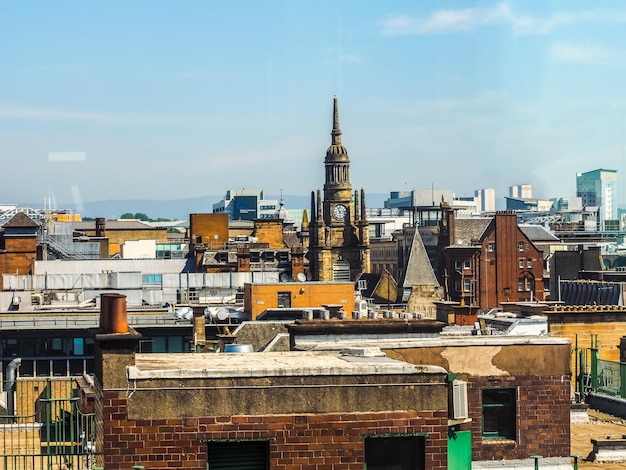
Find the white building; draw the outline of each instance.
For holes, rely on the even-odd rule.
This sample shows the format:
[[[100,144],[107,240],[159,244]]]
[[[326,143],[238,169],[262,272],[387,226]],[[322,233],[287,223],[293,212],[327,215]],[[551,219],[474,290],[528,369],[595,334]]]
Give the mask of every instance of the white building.
[[[476,189],[474,195],[477,207],[480,212],[496,212],[496,204],[495,189],[492,188]]]
[[[519,184],[517,185],[513,185],[509,187],[509,198],[529,199],[533,198],[532,197],[532,184]]]

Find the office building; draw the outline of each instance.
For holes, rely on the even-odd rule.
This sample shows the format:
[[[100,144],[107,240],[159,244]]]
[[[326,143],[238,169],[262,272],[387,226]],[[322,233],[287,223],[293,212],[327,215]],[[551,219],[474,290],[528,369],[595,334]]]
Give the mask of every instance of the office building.
[[[576,179],[576,186],[577,196],[582,198],[582,203],[584,207],[593,206],[598,207],[598,229],[602,231],[609,230],[619,230],[618,209],[617,198],[618,194],[617,175],[617,170],[600,169],[577,174]]]

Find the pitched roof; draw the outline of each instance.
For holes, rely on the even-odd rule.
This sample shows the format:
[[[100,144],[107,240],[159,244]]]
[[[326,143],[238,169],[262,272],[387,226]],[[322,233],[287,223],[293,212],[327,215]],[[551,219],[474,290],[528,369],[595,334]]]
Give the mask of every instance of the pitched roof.
[[[452,244],[454,245],[469,246],[475,245],[482,236],[492,219],[493,218],[459,218],[455,220],[455,239]]]
[[[424,245],[418,230],[415,230],[413,241],[407,264],[405,276],[403,283],[403,288],[410,288],[417,285],[432,285],[438,287],[439,285],[434,272]]]
[[[542,241],[549,242],[559,242],[559,238],[555,236],[547,230],[541,225],[519,225],[519,227],[529,240],[536,242]]]
[[[36,222],[23,212],[18,212],[2,226],[8,228],[34,228],[40,226]]]
[[[361,273],[358,279],[366,281],[366,290],[361,291],[362,297],[370,298],[374,297],[374,292],[380,281],[382,274],[378,273]]]

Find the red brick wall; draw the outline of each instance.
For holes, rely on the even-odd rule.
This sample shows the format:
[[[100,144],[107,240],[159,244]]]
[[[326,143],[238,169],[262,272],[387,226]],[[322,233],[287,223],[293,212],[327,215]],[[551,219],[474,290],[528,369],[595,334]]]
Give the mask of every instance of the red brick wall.
[[[559,375],[538,377],[526,376],[495,377],[494,379],[473,377],[468,386],[469,417],[473,420],[470,424],[464,425],[463,429],[471,429],[472,433],[473,460],[478,461],[484,460],[523,459],[533,455],[541,455],[545,457],[561,457],[570,455],[570,378]],[[517,441],[482,440],[482,389],[486,387],[515,387],[518,386],[517,403]]]
[[[426,468],[430,470],[443,470],[447,468],[447,412],[403,411],[368,413],[348,413],[288,415],[196,417],[173,419],[127,420],[127,400],[123,397],[126,393],[105,391],[103,397],[104,461],[106,470],[130,468],[134,465],[143,465],[146,469],[167,468],[206,469],[207,446],[204,440],[270,438],[270,468],[278,470],[309,468],[342,470],[364,469],[364,435],[396,433],[429,433],[425,440]]]

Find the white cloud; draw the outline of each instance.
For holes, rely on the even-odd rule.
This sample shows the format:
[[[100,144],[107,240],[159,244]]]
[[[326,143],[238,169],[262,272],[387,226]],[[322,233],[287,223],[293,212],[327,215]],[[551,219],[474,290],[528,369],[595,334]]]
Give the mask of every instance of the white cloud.
[[[473,31],[481,27],[494,25],[509,26],[514,34],[547,34],[559,25],[576,24],[590,22],[609,22],[613,24],[618,24],[626,22],[626,11],[616,11],[596,9],[579,12],[555,12],[544,17],[535,16],[518,13],[513,11],[507,2],[501,2],[490,8],[472,8],[452,10],[436,10],[427,17],[412,16],[404,14],[387,17],[381,24],[381,33],[387,35],[417,35],[440,34],[455,32]]]
[[[602,47],[579,44],[567,43],[556,43],[551,46],[550,55],[554,60],[567,63],[580,63],[596,65],[605,65],[623,67],[625,63],[626,54],[622,51]]]

